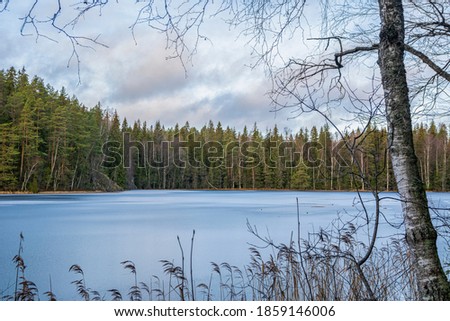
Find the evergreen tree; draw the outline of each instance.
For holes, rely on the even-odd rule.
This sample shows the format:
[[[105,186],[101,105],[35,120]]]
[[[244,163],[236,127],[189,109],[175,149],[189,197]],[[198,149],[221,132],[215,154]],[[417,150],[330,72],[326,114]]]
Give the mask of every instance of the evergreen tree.
[[[39,149],[39,141],[38,128],[35,119],[34,109],[29,99],[25,103],[19,118],[19,125],[20,157],[19,182],[20,182],[22,191],[28,190],[28,184],[33,176],[38,171],[41,160]]]
[[[0,126],[0,190],[15,190],[17,187],[17,158],[19,154],[17,147],[18,137],[16,133],[14,128],[11,123],[1,123]]]
[[[310,189],[311,185],[311,180],[308,174],[308,171],[306,166],[302,163],[295,169],[295,171],[293,175],[292,175],[290,187],[292,189],[306,190]]]

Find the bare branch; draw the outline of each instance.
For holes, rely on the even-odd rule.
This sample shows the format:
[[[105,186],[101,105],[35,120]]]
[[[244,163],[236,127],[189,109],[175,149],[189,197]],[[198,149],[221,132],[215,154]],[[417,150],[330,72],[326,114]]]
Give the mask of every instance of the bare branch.
[[[341,68],[343,67],[342,62],[342,57],[349,55],[355,54],[360,52],[377,50],[379,46],[377,45],[379,44],[373,44],[372,46],[368,47],[356,47],[348,50],[342,51],[338,53],[335,53],[335,60],[338,67]]]
[[[7,0],[4,0],[6,1],[0,1],[0,13],[1,13],[7,10],[8,8],[9,2],[11,1]]]
[[[405,43],[405,50],[415,56],[419,58],[440,76],[450,82],[450,73],[440,67],[431,60],[428,56],[421,52],[415,49],[409,45]],[[449,62],[450,64],[450,59]]]

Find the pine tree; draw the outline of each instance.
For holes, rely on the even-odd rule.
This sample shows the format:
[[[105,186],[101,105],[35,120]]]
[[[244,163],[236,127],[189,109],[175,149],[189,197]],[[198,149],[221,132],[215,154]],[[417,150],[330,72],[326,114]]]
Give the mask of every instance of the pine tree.
[[[105,167],[105,171],[110,179],[122,187],[126,187],[126,175],[123,164],[123,142],[122,137],[121,126],[119,116],[116,110],[112,118],[110,125],[108,137],[108,144],[110,144],[110,148],[114,152],[115,156],[121,156],[119,157],[114,157],[114,162],[108,162]]]
[[[27,100],[19,118],[19,125],[20,157],[20,162],[19,179],[21,186],[21,190],[24,191],[28,189],[28,184],[30,180],[35,173],[37,171],[41,161],[39,150],[39,141],[38,128],[34,118],[34,109],[29,100]]]
[[[291,189],[307,190],[311,188],[311,178],[309,177],[307,167],[303,164],[305,163],[300,163],[295,170],[294,174],[292,176],[290,186]]]
[[[17,166],[18,162],[17,159],[19,152],[17,147],[18,137],[16,133],[15,134],[16,128],[10,123],[0,123],[0,190],[8,191],[15,190],[17,187],[18,180],[17,179]]]

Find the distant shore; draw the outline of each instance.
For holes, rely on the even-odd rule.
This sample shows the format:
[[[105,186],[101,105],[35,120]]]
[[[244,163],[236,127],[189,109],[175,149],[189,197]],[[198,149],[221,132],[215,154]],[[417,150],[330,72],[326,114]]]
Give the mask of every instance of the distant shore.
[[[129,191],[166,191],[170,190],[185,191],[268,191],[277,192],[275,191],[284,192],[359,192],[357,190],[344,190],[346,189],[338,190],[308,190],[286,189],[270,189],[266,188],[254,189],[249,188],[235,189],[225,189],[220,189],[134,189],[118,191],[87,190],[67,191],[41,191],[37,193],[33,193],[28,191],[0,191],[0,195],[21,195],[44,194],[42,195],[51,194],[75,194],[98,193],[115,193]],[[444,191],[428,190],[425,192],[446,192],[450,192],[450,191]],[[378,192],[397,192],[396,190],[382,191],[381,190]],[[369,190],[358,190],[363,193],[368,192],[372,192]]]
[[[357,192],[357,190],[307,190],[285,189],[269,189],[265,188],[257,189],[252,189],[241,189],[174,189],[181,191],[266,191],[293,192]],[[114,193],[127,191],[131,191],[133,190],[126,190],[114,192],[109,191],[95,190],[89,190],[67,191],[62,190],[60,191],[42,191],[37,193],[33,193],[28,191],[0,191],[0,195],[12,195],[16,194],[18,195],[47,194],[75,194],[98,193]],[[137,189],[133,191],[163,191],[168,189]],[[363,191],[359,189],[359,192],[372,192],[369,190]],[[397,192],[395,191],[379,191],[382,192]],[[427,192],[433,192],[432,190]]]
[[[0,195],[13,195],[17,194],[18,195],[22,195],[51,194],[76,194],[95,193],[112,193],[110,192],[103,191],[97,190],[86,190],[82,191],[44,191],[36,193],[34,193],[26,191],[0,191]]]

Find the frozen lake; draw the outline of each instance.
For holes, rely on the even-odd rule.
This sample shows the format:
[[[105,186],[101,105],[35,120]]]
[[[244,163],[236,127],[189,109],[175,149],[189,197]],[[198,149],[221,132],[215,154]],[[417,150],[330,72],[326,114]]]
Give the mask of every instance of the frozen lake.
[[[288,243],[292,232],[297,233],[297,219],[296,198],[299,197],[302,237],[329,225],[339,213],[343,215],[356,213],[360,208],[356,194],[352,192],[237,191],[129,191],[120,193],[108,193],[21,195],[0,195],[0,297],[3,291],[10,294],[14,291],[15,269],[12,259],[18,250],[20,232],[25,238],[23,255],[26,265],[26,277],[37,284],[41,299],[46,299],[43,293],[48,291],[51,277],[53,291],[59,300],[80,300],[72,281],[79,277],[68,270],[72,264],[79,264],[84,270],[88,287],[98,291],[108,299],[107,289],[119,288],[126,297],[127,289],[134,282],[130,272],[123,269],[120,262],[131,259],[136,264],[139,281],[150,282],[152,275],[164,276],[160,260],[167,259],[181,265],[180,252],[177,240],[179,235],[188,262],[191,234],[195,228],[194,261],[195,282],[207,282],[211,273],[211,262],[227,262],[242,268],[249,260],[249,244],[262,244],[247,230],[247,220],[264,236],[270,236],[275,243]],[[392,199],[385,199],[382,204],[383,213],[391,223],[401,224],[400,204]],[[435,206],[450,207],[450,193],[430,193],[429,196]],[[382,237],[403,231],[391,228],[383,218],[381,232]],[[363,194],[370,212],[372,206],[370,194]],[[395,192],[383,195],[396,197]]]

